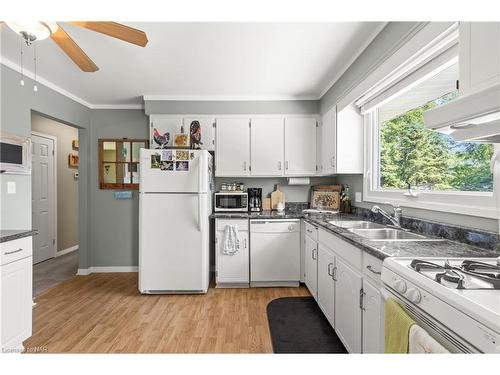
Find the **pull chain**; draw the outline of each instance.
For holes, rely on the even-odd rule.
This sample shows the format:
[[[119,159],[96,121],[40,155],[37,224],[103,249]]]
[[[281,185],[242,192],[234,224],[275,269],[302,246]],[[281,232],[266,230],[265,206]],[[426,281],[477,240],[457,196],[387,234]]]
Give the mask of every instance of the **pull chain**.
[[[35,93],[36,92],[38,91],[37,82],[37,46],[36,48],[37,44],[36,42],[34,45],[34,85],[33,89]]]
[[[21,40],[21,46],[20,50],[21,62],[21,74],[20,85],[23,86],[24,86],[25,83],[24,82],[23,64],[23,45],[24,43],[22,39]]]

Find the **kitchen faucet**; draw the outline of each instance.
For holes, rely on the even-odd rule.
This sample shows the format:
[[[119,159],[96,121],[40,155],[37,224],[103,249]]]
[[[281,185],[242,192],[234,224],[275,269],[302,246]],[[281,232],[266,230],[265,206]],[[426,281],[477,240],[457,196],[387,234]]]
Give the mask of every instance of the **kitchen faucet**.
[[[402,229],[400,222],[400,221],[402,214],[402,210],[398,204],[394,204],[386,203],[392,205],[393,209],[393,213],[392,215],[388,213],[376,205],[373,206],[371,210],[374,213],[378,213],[380,214],[391,222],[391,226],[396,227],[394,228]]]

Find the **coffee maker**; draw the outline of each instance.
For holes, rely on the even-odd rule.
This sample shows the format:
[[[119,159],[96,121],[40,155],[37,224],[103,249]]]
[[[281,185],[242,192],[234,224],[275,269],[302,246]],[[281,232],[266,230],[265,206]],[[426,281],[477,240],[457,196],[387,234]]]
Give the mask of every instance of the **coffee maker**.
[[[249,211],[252,212],[261,212],[262,210],[262,189],[260,188],[249,188],[247,189],[249,204]]]

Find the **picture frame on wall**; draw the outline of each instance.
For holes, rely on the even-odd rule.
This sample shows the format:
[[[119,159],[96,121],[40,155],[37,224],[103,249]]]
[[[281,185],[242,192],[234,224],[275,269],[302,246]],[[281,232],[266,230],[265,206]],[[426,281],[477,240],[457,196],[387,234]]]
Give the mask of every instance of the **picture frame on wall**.
[[[77,140],[72,140],[72,149],[74,150],[78,150],[79,148],[79,141]]]
[[[68,157],[68,163],[69,167],[76,168],[78,168],[79,164],[79,156],[75,154],[69,154]]]
[[[341,185],[318,185],[316,186],[312,186],[311,191],[311,208],[332,211],[338,211],[340,207],[340,199]]]

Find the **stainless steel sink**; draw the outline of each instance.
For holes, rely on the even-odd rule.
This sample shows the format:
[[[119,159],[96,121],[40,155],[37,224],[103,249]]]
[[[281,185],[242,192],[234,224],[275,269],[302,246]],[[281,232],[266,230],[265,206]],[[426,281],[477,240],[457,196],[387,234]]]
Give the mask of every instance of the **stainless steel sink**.
[[[389,228],[375,229],[359,229],[355,228],[350,230],[351,232],[361,237],[368,239],[372,241],[435,241],[435,239],[430,239],[422,235],[404,231],[402,230]]]
[[[384,228],[384,226],[380,224],[375,223],[368,221],[358,221],[352,220],[354,221],[342,220],[333,220],[328,222],[331,224],[345,229],[367,229],[380,228]]]

